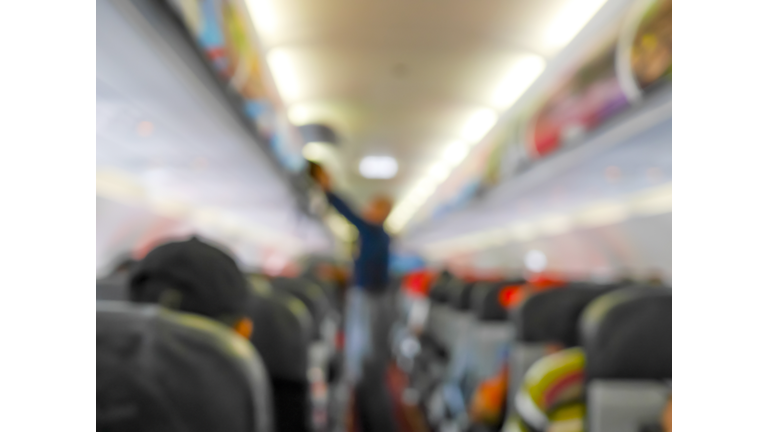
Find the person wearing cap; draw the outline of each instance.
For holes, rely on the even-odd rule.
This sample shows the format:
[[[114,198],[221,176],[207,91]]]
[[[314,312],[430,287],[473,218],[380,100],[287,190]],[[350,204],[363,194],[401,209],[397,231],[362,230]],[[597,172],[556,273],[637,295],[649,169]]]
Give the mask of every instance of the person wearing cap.
[[[171,309],[202,315],[223,323],[245,338],[249,338],[253,329],[252,321],[247,317],[246,306],[248,295],[247,283],[234,260],[223,251],[194,237],[190,240],[166,243],[157,247],[148,253],[133,269],[129,282],[129,297],[131,301],[141,303],[155,303]]]

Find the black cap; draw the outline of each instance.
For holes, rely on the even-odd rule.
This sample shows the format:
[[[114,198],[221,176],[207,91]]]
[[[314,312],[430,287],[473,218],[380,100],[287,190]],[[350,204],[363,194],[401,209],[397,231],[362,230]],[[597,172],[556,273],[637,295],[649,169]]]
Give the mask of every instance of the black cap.
[[[246,303],[248,295],[247,282],[232,258],[222,251],[195,238],[187,241],[167,243],[153,249],[133,270],[130,280],[130,299],[135,302],[158,303],[169,308],[211,317],[230,325],[246,314]]]

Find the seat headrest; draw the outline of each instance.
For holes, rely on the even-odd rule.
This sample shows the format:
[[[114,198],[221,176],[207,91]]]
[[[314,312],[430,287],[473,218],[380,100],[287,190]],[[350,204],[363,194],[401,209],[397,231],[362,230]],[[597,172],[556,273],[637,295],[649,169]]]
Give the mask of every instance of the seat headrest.
[[[578,323],[582,312],[590,302],[606,292],[607,288],[591,286],[568,286],[568,287],[540,292],[531,296],[522,303],[514,315],[517,326],[517,338],[519,342],[536,343],[559,343],[567,347],[572,347],[578,345]]]
[[[181,430],[189,432],[212,430],[245,431],[272,431],[273,423],[270,387],[262,362],[250,343],[222,324],[201,316],[170,311],[155,305],[139,305],[130,303],[97,301],[96,323],[97,367],[97,430]]]
[[[430,288],[428,296],[430,300],[436,303],[445,303],[448,301],[449,283],[455,278],[448,273],[447,274],[443,274],[436,280],[431,288]]]
[[[478,284],[474,283],[466,283],[458,279],[454,279],[451,283],[448,295],[448,304],[456,310],[462,311],[466,311],[470,309],[470,296],[474,286]]]
[[[310,280],[305,278],[298,278],[276,277],[271,282],[275,290],[281,292],[286,292],[294,296],[303,302],[312,315],[315,326],[315,337],[319,335],[320,323],[322,320],[331,310],[330,300],[326,296],[324,291],[316,284]]]
[[[289,293],[273,291],[266,280],[260,283],[253,283],[247,311],[248,315],[253,322],[253,331],[251,335],[251,341],[261,355],[269,375],[273,378],[302,382],[306,380],[309,361],[309,347],[312,340],[312,318],[310,312],[300,300]]]
[[[613,291],[598,298],[586,308],[580,322],[580,332],[587,358],[586,379],[672,379],[672,298],[671,289],[655,287],[632,287]]]
[[[500,293],[503,288],[509,284],[496,282],[491,283],[478,283],[471,294],[471,304],[472,310],[476,318],[480,321],[507,321],[509,316],[506,308],[501,304]]]

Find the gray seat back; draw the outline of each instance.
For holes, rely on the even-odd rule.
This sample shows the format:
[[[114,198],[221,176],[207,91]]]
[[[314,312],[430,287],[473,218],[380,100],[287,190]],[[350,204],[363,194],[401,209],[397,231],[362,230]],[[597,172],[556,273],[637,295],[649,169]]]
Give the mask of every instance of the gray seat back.
[[[602,296],[590,304],[582,316],[580,327],[586,358],[585,376],[587,381],[587,427],[592,432],[613,432],[636,431],[645,424],[657,422],[670,390],[666,383],[672,379],[672,299],[671,290],[657,287],[637,287],[619,290]]]
[[[493,376],[501,370],[512,347],[516,332],[515,325],[508,318],[507,311],[501,303],[499,294],[503,288],[508,285],[504,282],[475,284],[470,297],[470,305],[473,315],[466,336],[468,343],[466,352],[468,359],[464,376],[462,380],[462,392],[468,401],[477,386],[482,381]]]
[[[306,380],[309,363],[309,348],[312,336],[312,319],[309,311],[301,301],[290,294],[273,290],[268,281],[251,278],[251,294],[248,307],[248,313],[254,325],[251,337],[251,341],[259,352],[270,375],[278,378],[302,382]]]
[[[512,314],[517,327],[515,348],[509,357],[510,367],[510,380],[507,396],[507,420],[511,420],[516,411],[514,400],[525,374],[534,363],[548,354],[550,345],[554,344],[564,347],[578,346],[579,320],[585,308],[598,297],[615,288],[580,284],[571,284],[563,288],[554,289],[534,294],[522,303]]]
[[[155,305],[139,305],[130,303],[97,301],[96,321],[97,369],[97,430],[173,430],[190,432],[215,430],[268,432],[273,430],[273,410],[270,385],[261,359],[250,343],[225,326],[201,316],[167,310]]]
[[[322,331],[327,326],[327,322],[332,315],[332,309],[330,301],[321,287],[309,279],[303,278],[294,278],[279,277],[272,279],[271,283],[275,290],[279,292],[289,293],[303,302],[312,315],[313,323],[313,338],[320,341],[324,336]]]

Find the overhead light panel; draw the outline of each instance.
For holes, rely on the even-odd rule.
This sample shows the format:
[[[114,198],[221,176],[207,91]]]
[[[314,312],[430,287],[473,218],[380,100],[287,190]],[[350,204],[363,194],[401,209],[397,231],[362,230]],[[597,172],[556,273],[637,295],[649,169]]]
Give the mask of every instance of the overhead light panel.
[[[394,158],[387,156],[367,156],[362,159],[359,165],[359,172],[363,177],[371,179],[389,179],[394,177],[398,171],[398,163]]]
[[[252,21],[259,35],[263,38],[271,36],[277,28],[277,17],[272,0],[246,0],[246,4]]]
[[[552,47],[561,48],[567,45],[581,30],[592,18],[596,13],[606,2],[606,0],[568,0],[564,6],[558,10],[550,23],[546,35],[547,41]]]
[[[457,141],[447,146],[443,154],[443,160],[451,166],[455,166],[461,163],[465,159],[469,152],[469,146],[465,142]]]
[[[516,61],[507,75],[495,91],[493,97],[493,103],[498,109],[505,110],[512,106],[519,98],[541,74],[545,70],[546,62],[540,56],[534,55],[525,55]]]
[[[450,174],[450,168],[443,163],[439,162],[431,167],[428,174],[430,178],[439,183],[445,180]]]
[[[287,103],[294,101],[301,96],[301,92],[300,81],[297,72],[300,68],[296,60],[295,54],[288,50],[280,48],[277,48],[270,51],[267,55],[267,60],[272,76],[275,81],[278,91],[283,101]]]
[[[494,125],[497,121],[498,117],[495,111],[489,108],[483,108],[478,110],[470,116],[461,131],[462,137],[474,145],[483,138]]]

